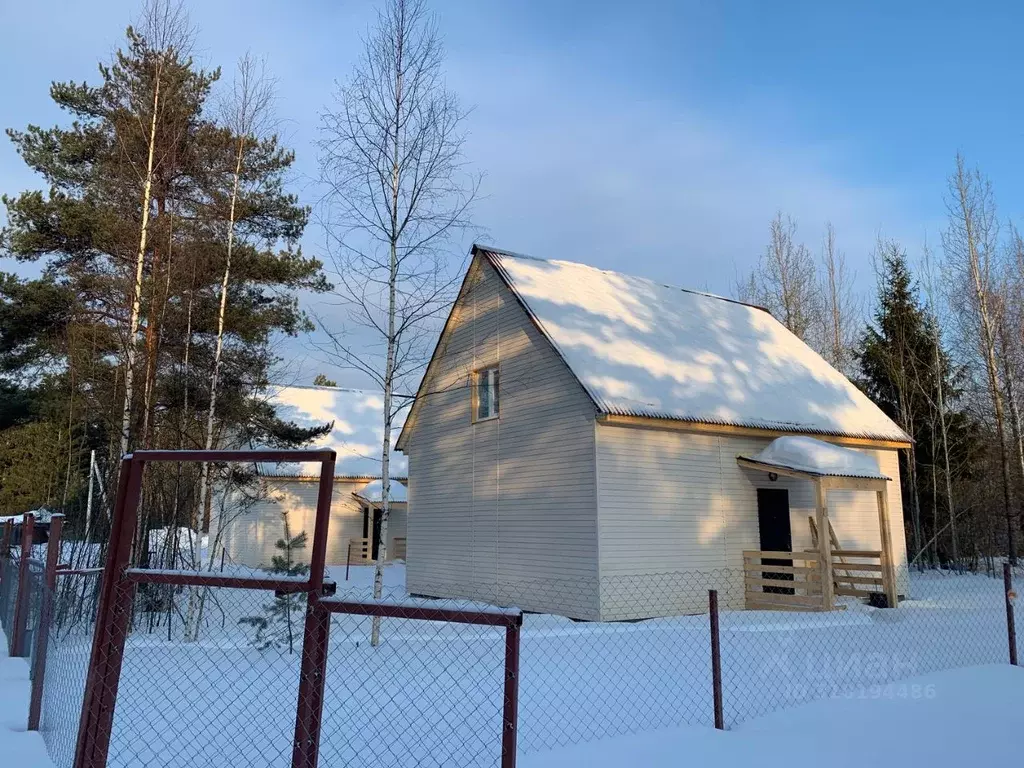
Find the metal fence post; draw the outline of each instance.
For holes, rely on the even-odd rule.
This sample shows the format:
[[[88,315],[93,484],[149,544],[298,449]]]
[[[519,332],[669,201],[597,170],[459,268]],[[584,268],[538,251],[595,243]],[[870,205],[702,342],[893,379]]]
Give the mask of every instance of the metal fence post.
[[[1005,602],[1008,637],[1010,663],[1018,666],[1017,645],[1015,623],[1015,616],[1013,602],[1016,596],[1012,584],[1012,570],[1011,566],[1007,561],[1003,567]]]
[[[0,611],[5,608],[9,585],[8,562],[9,564],[13,525],[12,520],[6,520],[3,525],[2,539],[0,537],[0,589],[4,590],[0,592]]]
[[[10,650],[10,657],[24,657],[28,655],[25,642],[29,609],[29,602],[31,589],[29,577],[29,561],[31,556],[34,528],[34,515],[27,513],[23,516],[23,521],[21,529],[21,552],[19,566],[18,591],[15,600],[15,608],[13,618],[13,627]]]
[[[501,768],[515,768],[517,747],[518,709],[518,699],[520,664],[520,646],[522,615],[520,614],[517,620],[506,627],[504,698]]]
[[[127,455],[122,461],[97,616],[75,753],[74,768],[105,768],[113,722],[117,692],[134,591],[134,583],[126,578],[136,526],[144,463]]]
[[[331,451],[329,457],[322,459],[310,566],[310,578],[305,621],[292,761],[293,768],[316,768],[318,759],[331,616],[319,603],[326,565],[326,550],[331,503],[334,489],[335,453]]]
[[[6,520],[3,525],[3,530],[2,537],[0,537],[0,559],[6,560],[9,559],[11,543],[13,532],[13,524],[11,520]]]
[[[316,768],[319,754],[320,729],[322,716],[331,616],[319,603],[319,594],[311,592],[307,598],[308,602],[305,623],[293,749],[292,768]]]
[[[713,696],[714,716],[714,725],[716,729],[724,730],[724,720],[722,686],[718,597],[717,590],[711,589],[709,593],[709,607],[711,648]]]
[[[64,515],[56,514],[51,517],[45,571],[45,587],[41,603],[39,625],[36,636],[31,685],[31,695],[28,722],[28,730],[39,730],[46,664],[48,641],[60,554],[62,528]]]

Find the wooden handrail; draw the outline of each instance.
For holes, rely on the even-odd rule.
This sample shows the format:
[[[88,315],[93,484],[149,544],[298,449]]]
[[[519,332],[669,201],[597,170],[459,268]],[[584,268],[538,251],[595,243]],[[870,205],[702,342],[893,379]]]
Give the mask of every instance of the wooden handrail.
[[[745,559],[784,559],[808,561],[817,561],[820,555],[816,552],[771,551],[744,551],[743,555]]]

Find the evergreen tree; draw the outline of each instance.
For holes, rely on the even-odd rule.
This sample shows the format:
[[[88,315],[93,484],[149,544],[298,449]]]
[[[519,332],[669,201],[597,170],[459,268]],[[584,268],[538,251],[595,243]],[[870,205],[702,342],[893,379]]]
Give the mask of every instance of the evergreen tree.
[[[185,44],[128,28],[126,42],[109,65],[100,65],[98,83],[54,83],[50,97],[71,119],[68,125],[7,131],[23,160],[40,175],[47,190],[2,196],[8,224],[0,234],[0,254],[42,265],[42,277],[28,281],[0,273],[0,392],[12,395],[0,405],[0,430],[31,423],[45,423],[48,440],[58,440],[62,472],[55,484],[36,483],[37,489],[51,486],[58,502],[72,495],[87,470],[90,449],[96,449],[112,487],[123,433],[123,404],[129,402],[128,447],[193,448],[203,446],[216,339],[222,340],[214,443],[226,447],[252,444],[298,446],[323,432],[282,423],[255,393],[266,386],[277,359],[269,350],[276,334],[296,335],[313,327],[298,305],[297,292],[327,290],[319,261],[303,256],[297,245],[310,213],[285,186],[295,156],[274,134],[240,142],[232,129],[207,115],[219,72],[196,68]],[[148,483],[144,493],[169,492],[173,498],[143,503],[145,527],[187,522],[197,528],[200,514],[195,478],[174,468],[175,482]],[[222,334],[217,318],[228,246],[228,216],[233,216],[231,266]],[[141,282],[136,283],[136,256],[140,251],[140,231],[147,234],[141,260]],[[132,372],[135,394],[127,398],[126,365]],[[239,146],[246,148],[244,162],[238,163]]]
[[[946,432],[958,481],[967,475],[971,455],[976,449],[976,428],[961,405],[962,373],[955,368],[941,345],[936,355],[937,319],[929,314],[923,306],[904,251],[896,243],[882,243],[879,269],[877,309],[855,352],[859,373],[858,384],[873,401],[912,437],[914,444],[908,452],[901,452],[900,465],[904,509],[910,512],[908,539],[912,546],[911,558],[921,561],[936,558],[941,561],[949,560],[952,543],[945,528],[948,515],[939,516],[940,499],[935,481],[943,463],[938,454],[939,435],[936,410],[941,402],[946,419]]]
[[[239,620],[239,624],[251,626],[255,629],[253,644],[261,650],[273,647],[288,647],[289,653],[294,653],[294,624],[305,609],[305,594],[284,594],[275,597],[273,602],[265,606],[265,613],[261,616],[244,617]],[[304,531],[295,536],[291,536],[288,515],[284,512],[282,518],[284,529],[284,537],[276,542],[275,547],[279,553],[274,555],[268,571],[275,576],[297,577],[308,575],[310,568],[309,564],[297,561],[295,557],[297,552],[305,548],[307,541],[307,535]]]

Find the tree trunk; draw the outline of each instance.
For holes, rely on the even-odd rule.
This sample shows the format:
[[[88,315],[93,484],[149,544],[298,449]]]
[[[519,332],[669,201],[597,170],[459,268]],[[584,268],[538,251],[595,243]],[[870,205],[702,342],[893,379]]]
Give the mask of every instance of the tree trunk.
[[[968,266],[977,307],[989,390],[993,405],[997,436],[999,443],[1008,557],[1011,564],[1016,565],[1016,540],[1011,497],[1011,473],[1005,433],[1005,419],[996,354],[996,338],[995,317],[989,302],[990,298],[987,277],[982,275],[981,255],[979,251],[969,187],[962,179],[962,160],[958,158],[958,187],[959,203],[963,216],[965,241],[967,248]]]
[[[207,415],[204,445],[205,450],[211,450],[213,446],[214,428],[220,369],[222,355],[227,297],[230,275],[237,201],[239,191],[245,140],[244,135],[239,138],[234,174],[230,207],[225,266],[220,287],[217,333],[210,389],[210,400]],[[199,499],[203,506],[201,532],[208,532],[210,525],[210,505],[207,501],[209,478],[209,464],[203,461],[201,468]],[[213,555],[211,548],[211,560]]]
[[[391,180],[391,234],[389,246],[388,313],[387,348],[384,381],[384,428],[381,470],[381,514],[380,539],[374,574],[373,597],[378,600],[382,595],[384,566],[387,552],[387,542],[390,508],[390,459],[391,445],[392,403],[396,358],[396,297],[398,273],[398,258],[397,249],[400,235],[398,213],[401,179],[401,153],[400,148],[403,101],[403,71],[404,35],[398,34],[394,111],[393,153]],[[378,647],[380,637],[380,617],[373,617],[370,646]],[[403,5],[401,24],[404,29],[404,9]]]
[[[1021,478],[1024,480],[1024,436],[1022,436],[1019,410],[1016,398],[1014,382],[1014,373],[1009,361],[1009,351],[1004,344],[1003,356],[1004,374],[1006,381],[1007,391],[1006,395],[1010,411],[1010,418],[1011,432],[1017,459],[1021,472]]]
[[[944,401],[944,383],[943,378],[944,372],[942,366],[937,326],[933,340],[936,371],[937,389],[937,409],[939,418],[940,438],[943,454],[945,485],[945,489],[949,514],[949,526],[951,538],[951,555],[954,562],[959,568],[959,557],[955,517],[956,518],[953,494],[949,450],[948,431],[946,419]]]
[[[153,110],[151,121],[147,161],[147,169],[144,183],[141,214],[141,229],[132,294],[132,301],[128,332],[125,347],[125,389],[123,405],[119,459],[128,452],[130,438],[134,390],[134,368],[136,360],[136,341],[141,311],[141,299],[149,223],[158,113],[160,93],[160,79],[158,75],[154,87]]]

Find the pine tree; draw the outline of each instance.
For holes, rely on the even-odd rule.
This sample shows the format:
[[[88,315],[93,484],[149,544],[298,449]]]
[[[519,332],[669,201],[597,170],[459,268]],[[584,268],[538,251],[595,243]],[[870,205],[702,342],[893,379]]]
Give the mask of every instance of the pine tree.
[[[265,606],[265,614],[261,616],[244,617],[239,620],[239,624],[251,626],[255,629],[253,644],[262,651],[272,647],[288,647],[289,653],[294,653],[294,626],[305,609],[305,596],[301,594],[283,594],[275,597],[273,602]],[[296,553],[306,547],[307,535],[304,531],[295,536],[291,536],[287,512],[282,515],[285,536],[276,542],[275,547],[279,553],[274,555],[268,571],[275,576],[297,577],[308,575],[310,568],[309,564],[297,561],[295,557]]]
[[[288,447],[301,445],[321,432],[283,423],[256,393],[266,385],[277,359],[270,351],[274,336],[299,334],[313,327],[298,305],[297,292],[327,290],[318,260],[303,256],[297,245],[310,213],[285,186],[295,155],[273,134],[242,141],[231,127],[211,118],[209,106],[220,72],[196,68],[184,47],[144,33],[129,27],[124,47],[100,71],[99,83],[54,83],[50,97],[72,119],[68,125],[7,131],[23,160],[40,175],[46,190],[3,196],[8,224],[0,235],[0,254],[42,265],[43,276],[31,281],[0,274],[0,388],[30,406],[29,415],[0,403],[0,428],[45,420],[48,432],[59,437],[66,465],[58,482],[57,501],[76,491],[72,476],[86,477],[90,449],[97,449],[111,498],[123,438],[123,405],[129,403],[128,447],[193,448],[204,445],[217,345],[221,346],[213,438],[222,447],[258,444]],[[140,538],[148,527],[185,524],[198,529],[203,517],[192,468],[155,467],[147,476]],[[218,311],[223,294],[226,308],[221,324]],[[127,397],[128,368],[135,392]],[[230,239],[231,271],[225,269]],[[141,231],[147,234],[139,261]]]

